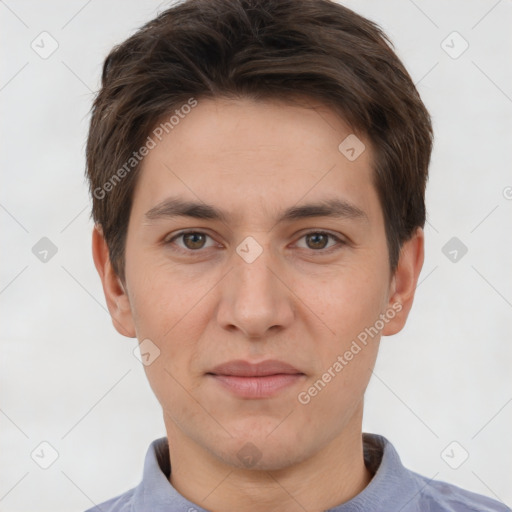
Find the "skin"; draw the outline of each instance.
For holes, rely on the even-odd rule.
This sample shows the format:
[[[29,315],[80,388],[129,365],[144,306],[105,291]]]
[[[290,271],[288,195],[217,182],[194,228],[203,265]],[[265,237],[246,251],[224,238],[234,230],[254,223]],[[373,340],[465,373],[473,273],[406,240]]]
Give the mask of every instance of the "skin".
[[[362,491],[373,477],[364,466],[362,440],[363,399],[376,359],[381,335],[394,335],[405,326],[424,258],[424,236],[421,228],[403,245],[397,271],[390,273],[383,215],[371,178],[372,149],[369,140],[359,134],[367,149],[352,163],[337,148],[352,131],[339,116],[325,106],[311,103],[220,99],[202,100],[145,158],[135,193],[127,234],[125,282],[116,277],[109,260],[107,247],[98,226],[93,230],[93,254],[114,326],[122,335],[152,340],[161,353],[145,370],[151,386],[162,407],[172,463],[171,483],[182,495],[202,507],[215,512],[256,511],[322,511],[347,501]],[[297,383],[268,399],[245,399],[232,395],[205,374],[215,366],[233,359],[286,361],[305,374]],[[307,405],[297,401],[298,394],[313,385],[364,330],[396,304],[402,308]],[[335,197],[344,199],[365,212],[366,218],[313,217],[279,224],[275,220],[282,209]],[[170,196],[208,203],[226,211],[226,222],[185,217],[146,219],[145,213]],[[247,236],[253,236],[264,252],[250,264],[235,251]],[[249,441],[260,458],[252,467],[245,466],[237,454]],[[209,236],[202,238],[179,237],[165,244],[182,229],[194,229]],[[334,238],[305,236],[325,229],[346,243],[340,244]]]

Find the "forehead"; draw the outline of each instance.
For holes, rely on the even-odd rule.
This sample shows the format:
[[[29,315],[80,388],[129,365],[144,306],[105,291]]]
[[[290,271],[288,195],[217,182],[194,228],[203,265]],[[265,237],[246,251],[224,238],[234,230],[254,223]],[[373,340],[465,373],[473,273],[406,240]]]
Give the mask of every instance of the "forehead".
[[[147,207],[154,207],[171,194],[211,204],[221,204],[235,216],[243,211],[254,216],[273,213],[285,206],[304,201],[324,200],[338,194],[364,211],[373,209],[377,198],[372,182],[372,151],[368,140],[360,134],[356,135],[340,116],[327,107],[314,101],[288,103],[273,100],[257,101],[246,99],[199,99],[195,107],[162,135],[143,160],[134,199],[134,210],[142,203]]]

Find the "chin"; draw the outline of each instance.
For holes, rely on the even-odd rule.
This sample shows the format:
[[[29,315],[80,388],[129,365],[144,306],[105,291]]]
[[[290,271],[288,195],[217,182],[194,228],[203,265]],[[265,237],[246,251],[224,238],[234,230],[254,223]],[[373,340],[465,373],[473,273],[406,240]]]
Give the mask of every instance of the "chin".
[[[229,440],[226,446],[219,451],[219,444],[210,448],[224,463],[237,468],[250,470],[273,471],[284,469],[307,458],[307,454],[304,448],[304,440],[284,429],[277,434],[277,430],[269,436],[267,431],[262,434],[254,433],[249,435],[247,429],[244,434]],[[299,452],[298,447],[303,448]]]

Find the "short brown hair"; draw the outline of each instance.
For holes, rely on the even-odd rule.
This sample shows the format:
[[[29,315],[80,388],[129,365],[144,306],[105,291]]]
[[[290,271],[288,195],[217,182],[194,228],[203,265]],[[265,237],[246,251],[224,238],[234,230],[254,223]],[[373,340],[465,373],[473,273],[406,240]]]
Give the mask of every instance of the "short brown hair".
[[[395,272],[402,244],[411,237],[416,228],[424,226],[426,214],[424,198],[433,139],[431,120],[411,78],[394,52],[391,43],[377,25],[343,6],[330,0],[186,0],[164,11],[111,51],[104,62],[101,88],[94,102],[86,150],[87,172],[93,204],[92,215],[95,223],[101,226],[115,273],[124,280],[124,252],[129,218],[139,163],[134,157],[135,151],[143,146],[152,130],[162,118],[194,99],[222,97],[284,100],[298,94],[318,100],[339,112],[355,132],[367,135],[374,149],[373,176],[384,217],[391,272]]]

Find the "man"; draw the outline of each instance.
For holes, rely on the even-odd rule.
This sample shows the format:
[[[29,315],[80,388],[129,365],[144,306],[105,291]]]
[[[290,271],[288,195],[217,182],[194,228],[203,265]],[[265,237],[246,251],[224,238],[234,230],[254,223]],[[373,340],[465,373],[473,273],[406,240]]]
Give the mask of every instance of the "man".
[[[443,482],[429,480],[404,468],[392,444],[382,436],[362,433],[363,397],[375,363],[381,336],[398,333],[406,323],[424,258],[425,189],[432,146],[431,120],[411,79],[378,26],[329,0],[188,0],[164,12],[111,52],[104,64],[102,86],[94,104],[87,148],[87,170],[93,201],[93,255],[115,328],[123,335],[138,338],[146,374],[162,409],[167,436],[153,441],[147,453],[141,485],[90,510],[101,511],[340,511],[504,511],[505,505]]]

